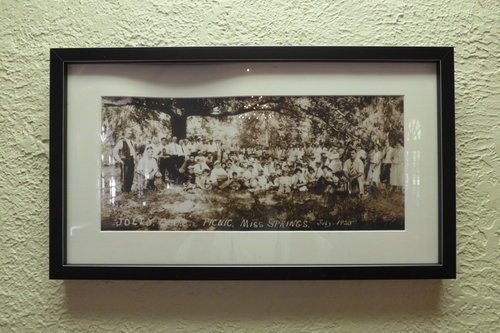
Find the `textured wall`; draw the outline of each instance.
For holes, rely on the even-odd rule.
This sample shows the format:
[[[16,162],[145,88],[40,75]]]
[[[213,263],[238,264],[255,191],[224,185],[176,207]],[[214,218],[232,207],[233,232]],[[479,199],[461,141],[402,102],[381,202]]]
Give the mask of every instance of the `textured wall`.
[[[0,0],[0,129],[0,182],[2,190],[0,194],[0,332],[34,332],[148,332],[152,331],[235,332],[258,331],[262,332],[327,331],[359,332],[440,331],[480,332],[499,332],[500,292],[499,288],[500,162],[500,61],[500,2],[496,0],[422,0],[408,1],[386,0],[359,1],[237,0],[187,1],[183,0],[105,1],[36,1]],[[48,150],[49,92],[49,47],[159,46],[174,45],[241,45],[443,45],[456,47],[456,72],[458,244],[458,279],[454,281],[373,281],[285,282],[106,282],[78,281],[48,281]]]

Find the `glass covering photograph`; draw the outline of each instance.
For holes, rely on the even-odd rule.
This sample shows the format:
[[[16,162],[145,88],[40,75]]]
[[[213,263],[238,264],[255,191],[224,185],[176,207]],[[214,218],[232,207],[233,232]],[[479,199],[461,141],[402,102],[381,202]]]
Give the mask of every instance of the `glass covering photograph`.
[[[404,96],[238,96],[234,97],[173,98],[127,97],[102,97],[101,230],[226,231],[389,230],[404,230]]]

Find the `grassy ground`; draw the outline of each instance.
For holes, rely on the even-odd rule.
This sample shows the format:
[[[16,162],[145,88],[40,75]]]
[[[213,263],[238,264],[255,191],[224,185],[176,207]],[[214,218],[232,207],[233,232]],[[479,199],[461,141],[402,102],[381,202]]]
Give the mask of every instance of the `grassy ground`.
[[[116,183],[117,193],[113,200],[109,188],[105,188],[102,195],[102,230],[283,230],[404,230],[404,197],[399,193],[373,193],[363,198],[352,197],[340,195],[319,195],[307,192],[282,195],[273,192],[260,194],[252,194],[247,192],[211,191],[194,190],[185,191],[182,186],[161,187],[156,191],[149,191],[140,199],[134,191],[129,194],[119,193],[120,184]]]

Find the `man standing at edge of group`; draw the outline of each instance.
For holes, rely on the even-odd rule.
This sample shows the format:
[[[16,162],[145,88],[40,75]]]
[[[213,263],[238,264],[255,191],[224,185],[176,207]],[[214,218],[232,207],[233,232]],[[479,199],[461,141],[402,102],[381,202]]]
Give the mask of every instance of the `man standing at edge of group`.
[[[386,190],[389,189],[390,185],[390,177],[392,165],[393,153],[394,148],[391,145],[389,138],[387,138],[385,142],[385,147],[382,153],[383,157],[382,158],[381,172],[380,176],[380,180],[385,186]]]
[[[178,184],[180,175],[179,170],[184,160],[184,153],[181,146],[178,142],[176,136],[172,136],[170,143],[167,146],[167,151],[170,156],[166,161],[166,168],[169,174],[170,180]]]
[[[124,138],[120,139],[115,146],[113,150],[113,156],[116,162],[120,163],[121,175],[121,188],[122,192],[131,193],[132,183],[133,185],[136,152],[134,144],[132,140],[132,133],[131,129],[127,128],[124,132]]]
[[[167,138],[162,136],[161,141],[159,148],[159,151],[157,155],[159,170],[162,176],[161,177],[163,183],[165,183],[167,178],[167,161],[170,157],[168,150]]]

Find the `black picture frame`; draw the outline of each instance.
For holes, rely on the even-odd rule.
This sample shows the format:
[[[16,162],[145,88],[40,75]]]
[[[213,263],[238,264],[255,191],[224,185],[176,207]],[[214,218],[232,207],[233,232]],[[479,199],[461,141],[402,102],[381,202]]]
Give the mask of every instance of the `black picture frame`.
[[[452,47],[331,47],[327,46],[301,47],[173,47],[151,48],[81,48],[69,49],[59,48],[50,50],[50,264],[50,279],[161,280],[276,280],[375,279],[452,279],[456,277],[456,248],[455,147],[454,98],[454,56]],[[380,63],[431,63],[435,65],[438,82],[437,98],[438,102],[437,111],[438,139],[436,143],[438,152],[438,172],[439,184],[436,184],[439,201],[438,221],[440,230],[439,249],[439,263],[433,264],[363,265],[258,265],[254,266],[240,265],[202,265],[198,266],[182,265],[127,265],[119,263],[115,265],[71,265],[66,262],[67,239],[66,234],[68,188],[66,184],[67,164],[67,137],[72,134],[67,131],[67,67],[72,64],[190,63],[191,62],[213,63],[236,62],[299,62]]]

